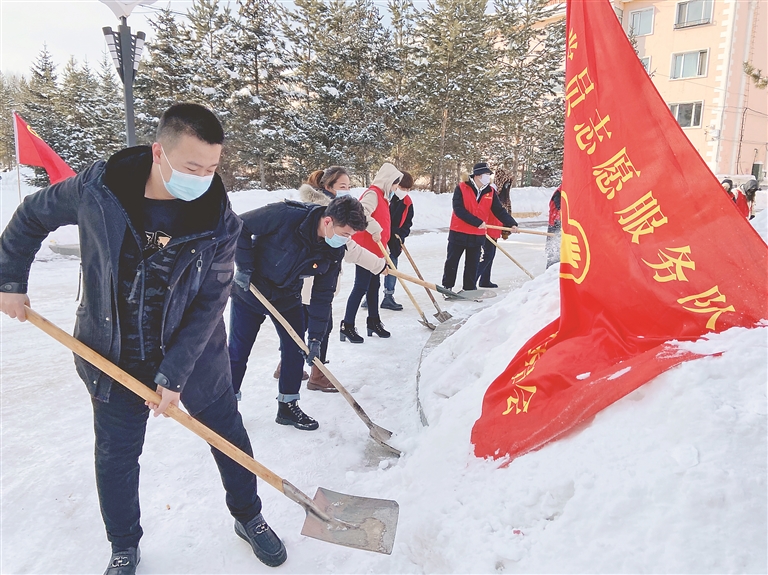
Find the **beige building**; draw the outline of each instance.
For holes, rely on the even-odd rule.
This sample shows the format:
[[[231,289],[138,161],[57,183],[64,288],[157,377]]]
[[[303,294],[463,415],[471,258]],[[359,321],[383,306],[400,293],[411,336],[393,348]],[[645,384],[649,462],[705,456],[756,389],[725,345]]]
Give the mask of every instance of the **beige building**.
[[[635,38],[638,54],[662,97],[703,159],[715,174],[746,177],[752,174],[766,184],[768,164],[768,89],[758,89],[753,80],[744,72],[744,62],[748,62],[764,76],[768,75],[768,0],[612,0],[617,15],[627,33]],[[564,2],[552,1],[563,5],[553,17],[565,17]]]

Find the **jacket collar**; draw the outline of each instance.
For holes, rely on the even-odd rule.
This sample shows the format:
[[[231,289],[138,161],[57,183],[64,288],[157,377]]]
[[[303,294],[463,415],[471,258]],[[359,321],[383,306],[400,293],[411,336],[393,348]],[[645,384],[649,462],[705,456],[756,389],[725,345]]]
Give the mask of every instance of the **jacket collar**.
[[[152,155],[150,146],[138,146],[121,150],[109,158],[105,167],[103,182],[114,195],[126,211],[136,229],[142,230],[143,212],[142,207],[146,183],[152,170]],[[222,230],[226,227],[225,216],[228,205],[228,200],[225,189],[219,175],[215,174],[211,185],[203,196],[190,202],[178,202],[191,235]]]

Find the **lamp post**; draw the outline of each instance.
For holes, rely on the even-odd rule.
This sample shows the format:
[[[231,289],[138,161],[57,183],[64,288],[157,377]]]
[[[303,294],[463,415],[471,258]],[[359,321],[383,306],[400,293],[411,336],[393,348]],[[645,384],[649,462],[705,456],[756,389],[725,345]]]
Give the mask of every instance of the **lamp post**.
[[[124,87],[124,98],[126,118],[126,140],[129,147],[136,145],[133,92],[133,84],[143,48],[146,35],[142,31],[133,36],[127,23],[127,19],[134,7],[141,4],[145,5],[152,4],[155,0],[124,1],[108,0],[100,0],[113,11],[120,21],[117,31],[113,31],[111,27],[106,27],[102,29],[113,60]]]

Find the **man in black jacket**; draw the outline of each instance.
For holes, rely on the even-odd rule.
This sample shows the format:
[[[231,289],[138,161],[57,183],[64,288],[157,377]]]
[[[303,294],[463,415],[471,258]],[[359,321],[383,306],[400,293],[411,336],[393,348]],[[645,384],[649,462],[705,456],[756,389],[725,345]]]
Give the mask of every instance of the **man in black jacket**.
[[[490,182],[490,177],[493,172],[485,161],[474,164],[472,173],[465,176],[455,189],[453,197],[453,211],[448,239],[447,254],[442,282],[443,286],[450,289],[455,285],[460,257],[465,253],[465,267],[463,277],[463,291],[475,290],[478,276],[477,272],[480,258],[481,248],[484,244],[487,231],[487,222],[492,213],[506,227],[512,228],[513,232],[517,232],[517,223],[502,205]]]
[[[234,390],[239,394],[251,350],[265,317],[269,314],[280,338],[281,364],[276,422],[303,430],[316,430],[319,426],[317,422],[302,411],[298,404],[304,357],[299,347],[282,326],[250,291],[251,282],[300,335],[304,332],[304,313],[301,296],[304,278],[314,276],[310,303],[307,310],[309,355],[304,359],[311,366],[315,357],[319,357],[321,345],[331,313],[331,306],[348,239],[356,232],[364,230],[367,224],[363,208],[358,200],[350,196],[338,196],[326,206],[289,201],[271,204],[241,215],[243,223],[235,260],[237,267],[230,316],[229,351]]]
[[[176,104],[161,116],[154,145],[125,149],[105,161],[99,161],[76,176],[26,197],[0,237],[0,310],[24,322],[29,266],[46,235],[64,224],[78,224],[83,275],[83,297],[77,313],[75,337],[162,395],[160,405],[148,404],[81,358],[75,358],[76,368],[91,394],[94,415],[96,479],[101,510],[112,552],[107,575],[133,575],[140,558],[139,461],[150,407],[156,416],[181,400],[191,415],[247,453],[253,454],[231,385],[223,315],[232,282],[234,253],[241,223],[231,209],[221,180],[216,173],[224,137],[221,125],[213,113],[197,104]],[[215,449],[213,455],[219,469],[237,534],[248,542],[260,561],[275,567],[286,560],[285,547],[263,519],[254,475]]]

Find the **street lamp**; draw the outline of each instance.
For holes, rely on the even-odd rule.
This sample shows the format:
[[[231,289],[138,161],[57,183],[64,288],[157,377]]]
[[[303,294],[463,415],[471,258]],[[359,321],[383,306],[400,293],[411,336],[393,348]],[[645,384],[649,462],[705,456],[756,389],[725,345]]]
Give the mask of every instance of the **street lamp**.
[[[133,99],[133,84],[143,48],[146,35],[142,31],[133,36],[127,22],[127,18],[135,6],[152,4],[156,0],[121,1],[113,0],[100,0],[113,11],[120,21],[117,31],[113,31],[111,27],[106,27],[102,29],[113,60],[124,87],[124,97],[126,117],[126,140],[129,147],[136,145]]]

